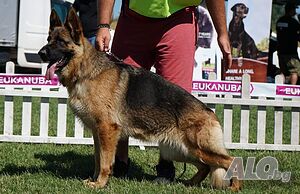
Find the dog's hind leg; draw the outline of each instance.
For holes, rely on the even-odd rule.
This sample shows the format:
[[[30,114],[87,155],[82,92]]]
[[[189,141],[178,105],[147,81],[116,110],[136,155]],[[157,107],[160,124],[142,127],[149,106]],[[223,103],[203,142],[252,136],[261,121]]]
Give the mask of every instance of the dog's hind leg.
[[[188,163],[192,164],[196,167],[198,171],[197,172],[191,179],[182,181],[184,184],[190,186],[198,184],[203,180],[206,178],[210,171],[210,167],[191,155],[189,155],[189,152],[187,147],[182,144],[181,146],[176,147],[176,146],[163,143],[159,143],[160,155],[162,159],[169,161],[174,161]],[[177,140],[180,139],[178,136]]]
[[[202,125],[201,129],[196,129],[196,136],[189,136],[189,140],[195,147],[191,147],[190,153],[195,157],[199,159],[199,161],[204,163],[210,166],[212,186],[215,188],[223,189],[223,188],[227,187],[227,183],[223,179],[227,169],[229,168],[234,158],[230,156],[225,148],[224,144],[223,135],[222,129],[219,122],[211,117],[213,119],[207,121],[204,125]],[[240,190],[241,183],[234,177],[231,187],[232,190]]]
[[[120,130],[116,124],[106,123],[108,122],[103,122],[98,129],[96,129],[93,131],[95,151],[95,169],[94,176],[92,181],[87,181],[88,186],[94,187],[97,188],[101,188],[105,186],[107,182],[112,170],[112,166],[114,159],[117,145],[120,135]]]
[[[192,162],[193,165],[195,165],[198,171],[197,172],[192,178],[186,181],[184,181],[184,184],[186,185],[193,186],[191,185],[196,185],[200,183],[206,178],[210,171],[210,167],[207,165],[201,162]]]
[[[200,150],[200,149],[196,151],[195,155],[206,164],[208,164],[211,168],[211,183],[214,188],[221,189],[228,187],[224,179],[223,181],[224,175],[225,177],[226,170],[228,170],[234,158],[228,155],[219,154],[208,151]],[[240,190],[242,185],[241,181],[234,177],[232,180],[230,188],[232,189],[230,190],[236,191]]]

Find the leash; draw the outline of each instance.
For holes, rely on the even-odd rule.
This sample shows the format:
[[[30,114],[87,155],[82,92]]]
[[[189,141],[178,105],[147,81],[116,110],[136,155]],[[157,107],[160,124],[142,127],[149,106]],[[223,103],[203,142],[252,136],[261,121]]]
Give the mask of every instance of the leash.
[[[179,177],[176,179],[179,179],[185,174],[186,170],[186,163],[184,163],[184,167],[183,171]]]
[[[121,59],[111,52],[111,50],[110,50],[107,52],[106,53],[110,58],[110,59],[114,61],[123,63],[123,59]]]

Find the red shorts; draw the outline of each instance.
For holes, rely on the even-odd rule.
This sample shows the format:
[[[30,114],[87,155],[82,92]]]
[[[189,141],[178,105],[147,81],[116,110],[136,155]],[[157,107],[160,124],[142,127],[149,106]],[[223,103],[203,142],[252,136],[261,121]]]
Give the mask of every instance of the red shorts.
[[[118,58],[123,59],[125,63],[138,67],[142,67],[149,70],[153,65],[156,69],[156,73],[162,76],[171,82],[180,86],[189,92],[191,92],[194,63],[194,56],[195,50],[197,29],[195,19],[194,8],[186,8],[179,11],[167,18],[163,19],[153,19],[141,16],[129,10],[122,11],[119,18],[112,45],[112,51]]]

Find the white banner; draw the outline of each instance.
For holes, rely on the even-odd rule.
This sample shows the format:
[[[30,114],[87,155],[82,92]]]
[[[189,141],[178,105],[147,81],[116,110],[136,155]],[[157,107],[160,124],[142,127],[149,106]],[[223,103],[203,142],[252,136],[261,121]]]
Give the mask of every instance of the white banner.
[[[294,85],[278,84],[266,83],[262,83],[252,82],[254,83],[250,83],[250,95],[253,96],[276,97],[293,98],[297,97],[298,99],[300,96],[300,86]],[[235,95],[241,95],[242,82],[220,81],[216,81],[202,80],[200,81],[193,81],[192,90],[193,93],[208,94],[208,93],[219,94],[225,94],[227,93]]]
[[[6,86],[25,87],[27,86],[32,87],[56,87],[56,88],[60,86],[60,84],[57,77],[55,75],[54,78],[51,80],[47,80],[45,76],[41,75],[21,74],[0,74],[0,86]]]
[[[15,75],[0,74],[0,86],[29,87],[45,87],[56,88],[62,86],[59,82],[57,77],[55,77],[51,80],[46,80],[45,76],[39,75],[28,75],[20,74],[22,75],[14,74]],[[254,82],[250,84],[250,95],[253,96],[279,97],[291,98],[296,97],[300,97],[300,86],[294,85],[279,84],[265,83],[260,83]],[[242,86],[241,82],[223,81],[200,80],[202,81],[193,81],[192,86],[192,93],[199,93],[206,94],[210,93],[219,94],[224,94],[229,93],[235,95],[241,95]]]

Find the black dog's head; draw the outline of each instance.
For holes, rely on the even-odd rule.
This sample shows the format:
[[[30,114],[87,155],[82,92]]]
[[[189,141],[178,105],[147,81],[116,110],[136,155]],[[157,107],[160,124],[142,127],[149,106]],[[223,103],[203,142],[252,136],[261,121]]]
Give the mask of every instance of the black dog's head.
[[[50,23],[49,34],[47,39],[48,43],[40,49],[39,54],[43,61],[49,62],[47,73],[47,79],[51,79],[56,72],[59,75],[63,73],[65,69],[69,68],[70,60],[82,52],[82,43],[84,39],[82,30],[82,26],[76,13],[72,7],[68,13],[68,15],[65,23],[63,25],[54,9],[52,11],[50,17]]]
[[[245,4],[241,3],[238,3],[234,5],[231,9],[231,12],[232,10],[234,16],[237,16],[241,18],[245,18],[247,15],[249,11],[249,9]]]

